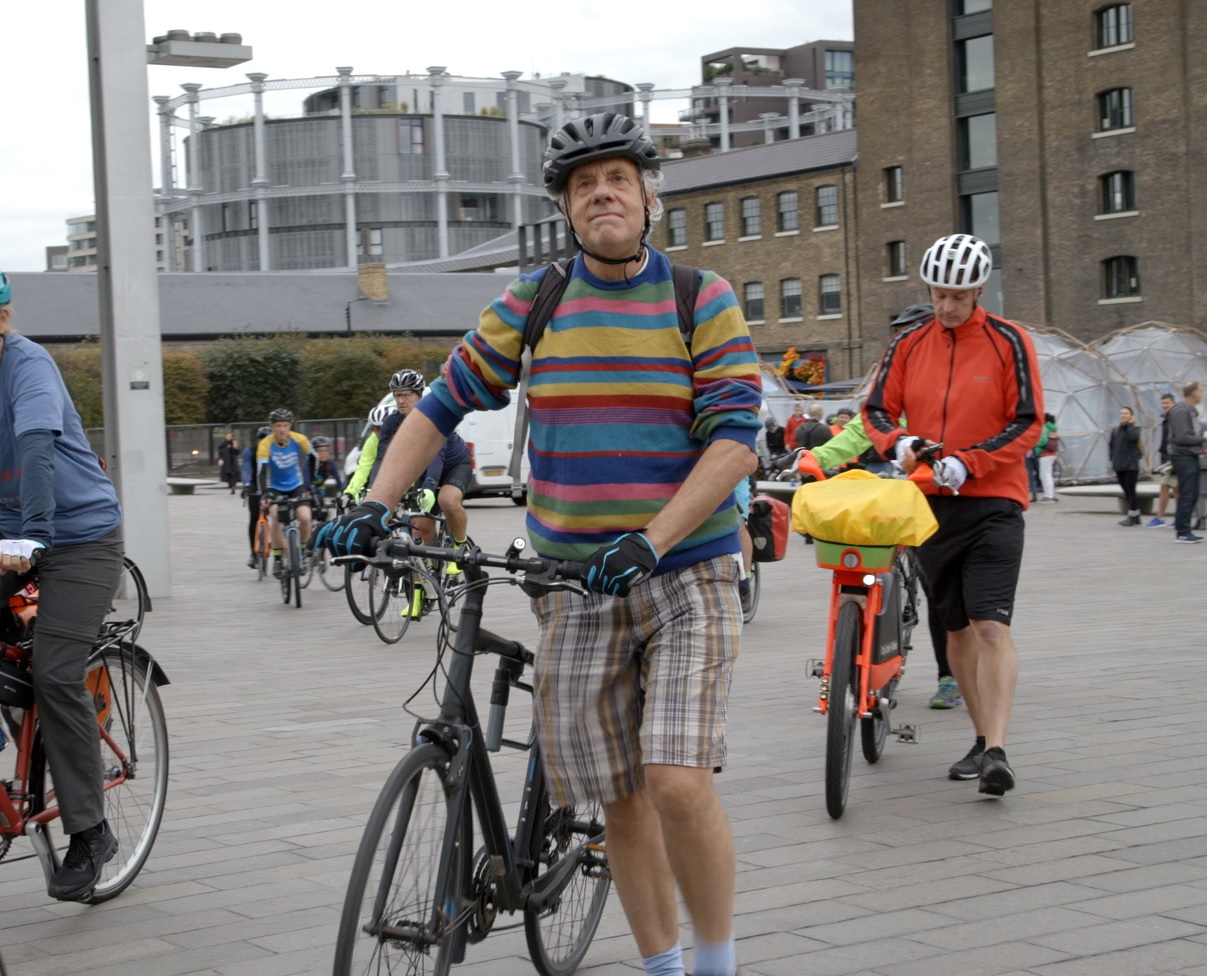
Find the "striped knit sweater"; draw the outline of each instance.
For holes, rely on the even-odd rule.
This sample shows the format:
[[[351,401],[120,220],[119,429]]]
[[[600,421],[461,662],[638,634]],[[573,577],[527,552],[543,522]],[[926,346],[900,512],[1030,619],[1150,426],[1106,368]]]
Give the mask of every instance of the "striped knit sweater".
[[[729,283],[712,272],[702,272],[690,358],[681,338],[669,259],[651,248],[645,269],[629,281],[611,282],[593,277],[578,255],[567,289],[534,351],[528,391],[530,412],[528,531],[535,550],[545,557],[581,560],[622,533],[643,528],[674,494],[710,442],[717,439],[735,439],[753,451],[762,392],[754,346]],[[446,435],[473,409],[501,409],[518,383],[525,322],[544,269],[518,279],[482,313],[478,329],[467,334],[419,407]],[[726,553],[738,552],[738,518],[732,495],[689,536],[661,558],[660,573]]]

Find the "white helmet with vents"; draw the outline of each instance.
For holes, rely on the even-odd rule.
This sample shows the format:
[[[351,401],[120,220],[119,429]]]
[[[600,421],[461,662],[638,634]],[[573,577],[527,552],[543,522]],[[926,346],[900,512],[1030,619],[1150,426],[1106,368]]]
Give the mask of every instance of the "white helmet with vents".
[[[984,241],[967,234],[957,234],[940,238],[926,252],[921,263],[920,272],[922,280],[930,287],[961,290],[982,287],[990,277],[993,261],[992,252]]]

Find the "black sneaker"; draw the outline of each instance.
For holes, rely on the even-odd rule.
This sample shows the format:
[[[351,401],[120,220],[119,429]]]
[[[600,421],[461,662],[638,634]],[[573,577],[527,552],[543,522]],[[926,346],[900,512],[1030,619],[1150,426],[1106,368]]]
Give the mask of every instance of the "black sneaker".
[[[273,577],[279,579],[283,576],[283,565],[281,556],[274,556],[273,559],[271,572]]]
[[[949,778],[953,780],[970,780],[978,777],[981,773],[983,755],[985,750],[982,744],[975,744],[964,758],[952,765],[949,769]]]
[[[247,563],[248,568],[255,569],[258,563],[258,559],[257,555],[253,553],[253,554],[249,556]]]
[[[78,900],[92,892],[100,878],[103,865],[113,858],[118,849],[118,841],[111,831],[106,821],[102,821],[99,825],[71,836],[71,840],[63,864],[55,874],[48,888],[48,895],[59,900]]]
[[[1007,760],[1003,749],[994,747],[985,751],[981,763],[979,792],[995,796],[1001,796],[1015,785],[1014,773]]]

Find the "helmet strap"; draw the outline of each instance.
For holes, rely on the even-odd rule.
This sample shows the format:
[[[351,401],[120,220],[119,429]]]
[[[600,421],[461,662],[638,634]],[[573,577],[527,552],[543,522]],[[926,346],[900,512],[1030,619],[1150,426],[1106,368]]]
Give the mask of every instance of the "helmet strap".
[[[644,227],[634,255],[623,258],[610,258],[599,255],[586,248],[575,232],[568,215],[562,211],[570,237],[575,246],[585,254],[600,263],[613,266],[622,266],[636,262],[641,262],[647,250],[646,241],[651,228],[651,221],[649,207],[644,207]],[[625,278],[626,282],[629,280],[626,272]]]

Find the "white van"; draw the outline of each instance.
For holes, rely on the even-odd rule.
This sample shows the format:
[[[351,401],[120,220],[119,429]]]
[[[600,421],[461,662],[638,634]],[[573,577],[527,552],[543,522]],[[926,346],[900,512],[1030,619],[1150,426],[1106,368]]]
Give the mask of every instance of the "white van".
[[[508,472],[511,460],[517,407],[514,393],[511,402],[504,409],[496,411],[475,411],[466,416],[456,430],[468,445],[473,466],[473,480],[466,497],[512,496],[512,480]],[[345,475],[350,476],[355,470],[360,451],[359,447],[347,453],[345,460]],[[529,469],[528,457],[526,449],[521,452],[521,480],[525,493]],[[392,394],[386,394],[378,404],[391,407],[395,404]],[[361,444],[371,431],[367,422],[361,434]],[[515,499],[516,504],[524,504],[523,492],[520,497]]]

